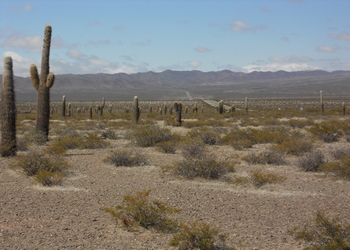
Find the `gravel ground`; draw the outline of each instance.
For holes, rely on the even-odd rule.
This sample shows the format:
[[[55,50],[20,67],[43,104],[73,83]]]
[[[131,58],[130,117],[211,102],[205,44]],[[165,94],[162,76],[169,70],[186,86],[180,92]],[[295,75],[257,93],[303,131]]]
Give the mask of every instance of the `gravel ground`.
[[[323,210],[330,216],[337,216],[349,222],[350,187],[349,182],[318,174],[301,172],[295,166],[295,158],[288,159],[288,165],[280,166],[250,166],[243,161],[237,164],[234,175],[243,175],[253,169],[262,169],[283,175],[288,178],[280,184],[266,185],[259,189],[250,186],[242,187],[233,185],[221,180],[210,181],[201,179],[189,180],[180,179],[161,171],[161,166],[172,164],[181,158],[181,153],[171,154],[160,153],[154,148],[142,148],[141,150],[149,159],[146,166],[136,167],[115,167],[102,161],[109,155],[111,149],[85,150],[70,150],[64,157],[71,165],[69,173],[62,186],[46,188],[35,185],[32,179],[8,168],[8,164],[12,159],[0,158],[0,249],[174,249],[167,244],[172,236],[145,230],[129,232],[116,223],[109,213],[104,212],[104,208],[122,204],[123,196],[147,189],[151,189],[151,199],[157,198],[182,209],[176,218],[185,221],[192,221],[196,219],[212,223],[229,236],[226,243],[239,249],[303,249],[302,243],[296,241],[285,232],[294,226],[308,223],[314,219],[316,211]],[[231,147],[219,146],[222,155],[244,154],[248,152],[235,151]],[[111,148],[125,147],[129,141],[114,139]],[[216,146],[211,150],[217,150]]]

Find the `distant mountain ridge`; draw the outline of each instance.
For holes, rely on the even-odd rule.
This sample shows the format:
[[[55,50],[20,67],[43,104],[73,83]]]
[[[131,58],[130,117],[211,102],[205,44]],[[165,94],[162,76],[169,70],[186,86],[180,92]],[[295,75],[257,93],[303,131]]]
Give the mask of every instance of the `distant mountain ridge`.
[[[283,96],[283,91],[286,91],[284,96],[290,96],[289,85],[291,90],[300,85],[305,86],[305,81],[307,84],[307,89],[318,88],[336,83],[337,87],[332,89],[341,95],[341,86],[347,86],[346,83],[350,85],[350,71],[339,71],[329,72],[320,70],[289,72],[285,71],[269,72],[253,72],[249,73],[235,72],[227,70],[220,71],[204,72],[195,70],[191,71],[177,71],[167,70],[157,73],[152,71],[132,74],[119,73],[115,74],[107,74],[103,73],[93,74],[66,74],[56,75],[55,83],[51,91],[51,96],[55,99],[64,94],[78,100],[97,100],[104,96],[113,97],[120,99],[126,100],[131,98],[135,95],[140,95],[145,94],[145,98],[157,100],[185,97],[184,92],[188,91],[196,97],[205,97],[220,98],[220,94],[225,97],[225,92],[229,91],[236,90],[235,94],[247,92],[258,98],[260,90],[254,93],[253,89],[258,87],[266,90],[270,89],[275,90],[269,95],[264,94],[261,98],[266,97],[276,97]],[[20,100],[36,100],[36,94],[31,82],[30,77],[15,77],[15,86],[17,95]],[[301,89],[300,94],[305,95]],[[208,96],[207,92],[212,94],[212,96]]]

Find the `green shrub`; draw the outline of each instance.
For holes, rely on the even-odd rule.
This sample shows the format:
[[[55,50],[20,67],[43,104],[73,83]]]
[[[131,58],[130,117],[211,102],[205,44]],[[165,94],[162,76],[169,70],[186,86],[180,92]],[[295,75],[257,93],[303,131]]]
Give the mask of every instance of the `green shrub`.
[[[347,155],[343,156],[338,160],[334,162],[329,162],[322,165],[319,169],[321,171],[332,173],[341,178],[343,178],[347,180],[350,180],[350,155]]]
[[[318,170],[320,166],[324,164],[325,163],[324,159],[324,155],[321,151],[317,150],[307,154],[303,157],[298,160],[297,165],[300,168],[305,171],[309,171],[314,172]]]
[[[123,201],[124,205],[119,205],[114,208],[116,209],[109,208],[105,208],[105,211],[111,214],[120,224],[128,229],[132,229],[133,227],[140,226],[146,229],[154,229],[159,232],[168,233],[174,232],[178,230],[178,223],[170,217],[170,215],[176,213],[180,212],[180,209],[173,207],[169,206],[162,201],[158,200],[150,201],[149,197],[151,190],[137,192],[135,195],[127,195],[123,197]]]
[[[157,143],[170,140],[171,138],[171,133],[169,129],[163,129],[156,125],[144,125],[142,126],[136,126],[132,134],[132,137],[137,145],[143,147],[149,147],[153,146]]]
[[[106,141],[104,141],[95,133],[87,133],[84,138],[83,143],[81,146],[82,149],[92,149],[105,148],[110,145],[110,143]]]
[[[312,140],[308,139],[307,137],[301,138],[290,136],[291,137],[286,137],[282,142],[276,145],[272,145],[271,148],[272,151],[279,151],[283,153],[299,156],[311,151],[313,148],[313,144]]]
[[[303,128],[307,126],[311,126],[315,124],[315,122],[313,120],[309,119],[290,119],[289,121],[289,125],[293,128]]]
[[[35,129],[31,129],[24,133],[24,134],[21,140],[22,140],[24,144],[28,145],[33,144],[42,145],[46,144],[47,140],[47,138],[44,132],[40,131],[38,131]]]
[[[187,250],[194,249],[207,250],[220,249],[224,250],[235,249],[230,247],[226,246],[225,242],[228,236],[221,234],[219,228],[214,227],[210,224],[196,220],[196,221],[187,224],[181,222],[179,231],[173,235],[169,243],[170,246],[178,247],[179,250]]]
[[[304,250],[345,250],[350,248],[350,224],[341,222],[340,218],[330,218],[323,212],[318,211],[316,215],[315,220],[313,224],[309,223],[303,226],[304,227],[297,226],[287,232],[293,236],[295,240],[300,240],[304,241],[308,245]]]
[[[209,153],[195,157],[191,157],[185,156],[183,160],[175,164],[172,168],[173,172],[177,175],[179,175],[189,179],[192,179],[198,177],[208,179],[217,179],[224,175],[228,172],[234,171],[234,167],[233,163],[227,160],[218,161],[214,155]]]
[[[39,183],[43,185],[49,185],[49,186],[57,184],[61,184],[64,174],[68,167],[68,163],[64,159],[58,155],[46,155],[40,152],[33,152],[35,151],[25,154],[17,155],[14,161],[10,163],[10,167],[16,169],[20,169],[28,176],[33,176],[34,180]]]
[[[255,153],[251,153],[242,159],[251,164],[265,164],[280,165],[284,165],[285,163],[285,161],[281,152],[277,151],[269,151],[265,152],[261,152],[257,154]]]
[[[119,149],[121,150],[116,150],[111,152],[110,156],[107,157],[104,161],[108,163],[114,164],[116,167],[123,166],[129,167],[134,166],[139,166],[143,165],[147,163],[146,157],[138,151],[130,149]]]
[[[101,138],[106,139],[116,140],[118,138],[115,132],[110,129],[105,130],[107,131],[102,132],[101,137]]]
[[[68,137],[61,137],[54,139],[52,143],[52,146],[59,147],[61,147],[67,150],[72,149],[81,148],[84,142],[82,138]]]

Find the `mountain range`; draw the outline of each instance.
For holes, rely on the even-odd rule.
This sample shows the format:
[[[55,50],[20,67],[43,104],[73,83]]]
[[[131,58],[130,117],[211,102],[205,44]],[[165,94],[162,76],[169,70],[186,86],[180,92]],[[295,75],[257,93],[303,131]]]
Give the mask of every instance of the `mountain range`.
[[[245,73],[226,70],[213,72],[189,71],[177,71],[167,70],[162,72],[149,72],[130,74],[121,73],[113,74],[64,74],[56,75],[55,83],[51,90],[51,100],[60,100],[62,95],[66,95],[67,100],[99,100],[103,97],[110,100],[131,100],[136,95],[142,100],[182,100],[187,98],[186,92],[189,92],[194,99],[214,99],[255,98],[295,98],[318,97],[319,91],[323,90],[324,96],[337,97],[344,97],[349,96],[350,76],[350,71],[337,71],[329,72],[320,70],[289,72],[284,71],[270,72],[257,72]],[[16,97],[18,101],[36,101],[36,92],[31,83],[30,77],[15,77]]]

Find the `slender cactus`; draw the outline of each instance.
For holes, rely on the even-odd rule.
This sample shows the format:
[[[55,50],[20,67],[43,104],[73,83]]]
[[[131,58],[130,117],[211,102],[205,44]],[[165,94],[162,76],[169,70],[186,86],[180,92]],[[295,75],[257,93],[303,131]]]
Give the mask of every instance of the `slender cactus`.
[[[343,102],[342,105],[342,114],[345,115],[346,113],[346,109],[345,102]]]
[[[93,114],[92,110],[92,106],[90,104],[89,109],[89,118],[92,119],[92,112]]]
[[[37,105],[36,128],[38,131],[42,131],[48,140],[49,129],[50,107],[50,88],[54,85],[55,75],[51,72],[49,72],[49,63],[51,40],[52,29],[49,24],[45,28],[44,35],[42,55],[41,65],[41,69],[40,78],[38,72],[37,68],[33,63],[30,67],[30,72],[32,83],[34,87],[38,92]]]
[[[65,95],[63,95],[62,102],[62,116],[65,117],[66,115],[66,100]]]
[[[179,103],[175,102],[174,105],[174,109],[176,114],[175,123],[176,121],[176,126],[181,126],[182,122],[181,120],[182,108],[182,103]]]
[[[14,85],[13,66],[11,57],[4,57],[4,70],[2,78],[1,106],[1,149],[1,156],[6,157],[16,155],[17,150],[16,139],[16,109],[15,98]]]
[[[245,97],[245,102],[244,107],[247,114],[248,112],[248,99],[249,98]]]
[[[106,99],[102,98],[102,102],[98,107],[98,111],[99,109],[100,116],[103,116],[103,111],[105,104],[105,100]]]
[[[320,92],[320,101],[322,114],[324,114],[324,110],[325,112],[324,108],[323,95],[322,89]]]
[[[140,110],[139,105],[138,98],[136,95],[134,98],[134,104],[133,102],[134,110],[134,116],[135,122],[137,125],[140,117]]]

